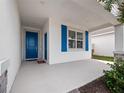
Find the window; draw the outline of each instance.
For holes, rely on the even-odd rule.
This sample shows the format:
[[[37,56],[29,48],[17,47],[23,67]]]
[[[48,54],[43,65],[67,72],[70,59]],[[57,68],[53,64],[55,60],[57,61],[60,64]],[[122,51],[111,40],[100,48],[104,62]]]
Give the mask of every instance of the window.
[[[75,48],[76,47],[75,44],[76,44],[75,40],[69,40],[69,48]]]
[[[76,37],[75,32],[70,30],[69,33],[69,39],[75,39]]]
[[[77,48],[83,48],[83,33],[79,32],[77,32]]]
[[[69,31],[68,40],[69,48],[79,48],[77,49],[82,48],[83,48],[83,33],[82,32],[78,32],[70,30]]]
[[[75,48],[76,46],[75,47],[76,43],[76,36],[75,32],[70,30],[69,33],[69,48]]]

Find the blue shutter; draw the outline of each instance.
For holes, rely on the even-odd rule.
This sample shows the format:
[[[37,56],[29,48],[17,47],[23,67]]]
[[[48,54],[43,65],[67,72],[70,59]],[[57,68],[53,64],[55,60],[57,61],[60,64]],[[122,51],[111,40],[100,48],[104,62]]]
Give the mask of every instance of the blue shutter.
[[[88,51],[89,51],[89,32],[87,31],[85,31],[85,50]]]
[[[61,25],[61,51],[63,52],[67,52],[67,26],[63,25]]]

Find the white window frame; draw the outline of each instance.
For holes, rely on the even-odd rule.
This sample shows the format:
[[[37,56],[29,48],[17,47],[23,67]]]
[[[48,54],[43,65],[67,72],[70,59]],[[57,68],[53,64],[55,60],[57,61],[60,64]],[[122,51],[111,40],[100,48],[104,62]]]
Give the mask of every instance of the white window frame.
[[[69,52],[70,50],[72,51],[75,50],[73,51],[77,50],[75,51],[80,50],[84,50],[85,44],[85,38],[84,31],[77,29],[72,28],[68,28],[68,34],[67,35],[68,39],[67,37],[68,46],[67,44]],[[75,40],[75,48],[69,48],[69,40]],[[69,31],[74,31],[75,33],[75,39],[70,39],[69,36]],[[79,33],[77,32],[82,33],[82,37],[83,39],[82,40],[78,40],[77,37],[77,33]],[[77,41],[82,41],[82,48],[77,48]]]

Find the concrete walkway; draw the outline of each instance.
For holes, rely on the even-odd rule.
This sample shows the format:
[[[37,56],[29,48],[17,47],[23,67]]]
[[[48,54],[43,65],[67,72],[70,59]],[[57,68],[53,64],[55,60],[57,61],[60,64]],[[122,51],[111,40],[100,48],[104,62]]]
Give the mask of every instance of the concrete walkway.
[[[82,60],[84,61],[79,61],[67,63],[61,64],[52,65],[44,64],[38,64],[35,62],[27,62],[23,63],[19,72],[12,88],[11,93],[66,93],[69,91],[84,85],[90,82],[103,75],[103,70],[108,69],[110,68],[104,63],[99,62],[96,60]]]

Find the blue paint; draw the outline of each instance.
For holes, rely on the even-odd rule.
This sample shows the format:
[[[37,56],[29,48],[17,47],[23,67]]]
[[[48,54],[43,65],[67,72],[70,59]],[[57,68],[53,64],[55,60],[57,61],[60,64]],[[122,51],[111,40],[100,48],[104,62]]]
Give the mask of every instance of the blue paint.
[[[88,51],[89,51],[89,32],[87,31],[85,31],[85,50]]]
[[[61,25],[61,51],[63,52],[67,52],[67,26],[63,25]]]
[[[45,33],[44,36],[44,57],[46,61],[47,59],[47,33]]]
[[[38,58],[38,33],[36,32],[28,32],[27,30],[26,35],[26,59],[33,59]]]

